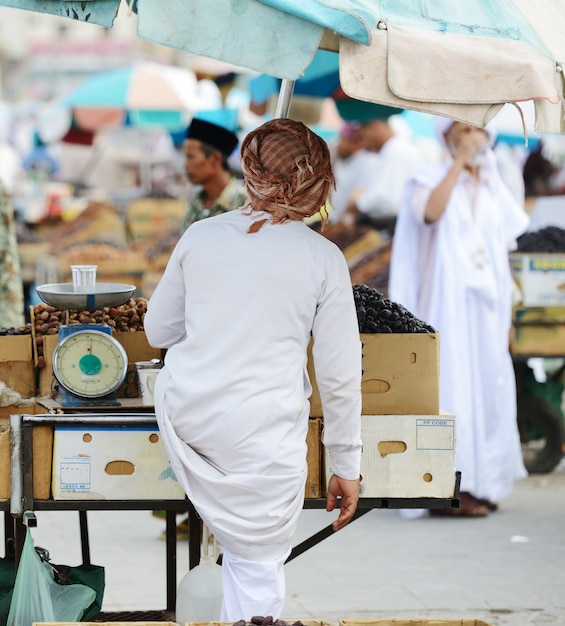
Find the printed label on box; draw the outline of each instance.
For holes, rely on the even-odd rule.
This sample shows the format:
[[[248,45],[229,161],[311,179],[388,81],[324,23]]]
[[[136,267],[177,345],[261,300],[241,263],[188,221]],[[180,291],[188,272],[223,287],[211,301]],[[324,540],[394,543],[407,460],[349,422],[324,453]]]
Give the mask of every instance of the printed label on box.
[[[59,464],[60,488],[61,492],[70,491],[90,492],[91,488],[91,461],[90,457],[84,458],[78,458],[74,457],[61,460]]]
[[[530,260],[529,266],[531,271],[540,271],[544,272],[549,271],[565,271],[565,258],[563,257],[553,259],[545,258],[534,258]]]
[[[522,305],[527,306],[548,306],[565,304],[565,255],[557,253],[515,253],[510,255],[511,265],[514,277],[522,293]]]
[[[455,420],[451,419],[433,418],[416,419],[416,450],[453,450],[455,443]]]

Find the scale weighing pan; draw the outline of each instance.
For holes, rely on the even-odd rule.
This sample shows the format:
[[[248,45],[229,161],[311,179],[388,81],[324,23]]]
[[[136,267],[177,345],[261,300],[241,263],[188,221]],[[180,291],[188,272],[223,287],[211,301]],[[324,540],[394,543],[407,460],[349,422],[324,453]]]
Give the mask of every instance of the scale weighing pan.
[[[91,293],[74,291],[73,283],[51,283],[41,285],[36,287],[37,293],[46,304],[60,308],[95,310],[106,307],[118,306],[128,301],[133,295],[136,289],[136,285],[112,283],[96,283]]]

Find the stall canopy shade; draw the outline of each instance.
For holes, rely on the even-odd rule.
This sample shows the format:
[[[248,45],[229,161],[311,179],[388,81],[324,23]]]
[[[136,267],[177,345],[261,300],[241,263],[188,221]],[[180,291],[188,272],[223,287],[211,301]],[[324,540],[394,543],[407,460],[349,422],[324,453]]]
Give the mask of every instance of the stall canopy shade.
[[[98,73],[89,77],[62,99],[62,104],[73,109],[74,117],[80,127],[89,130],[97,130],[102,127],[123,125],[126,113],[131,124],[141,126],[161,126],[174,130],[185,127],[195,111],[202,109],[213,109],[222,106],[219,90],[216,98],[207,96],[201,85],[192,71],[176,67],[149,62],[139,62],[126,67]]]
[[[384,105],[444,115],[481,126],[491,120],[505,103],[535,100],[537,132],[565,133],[563,62],[565,58],[565,0],[475,0],[469,3],[446,0],[216,0],[137,0],[138,35],[163,45],[220,60],[292,81],[301,76],[309,65],[319,47],[334,49],[342,89],[352,98]],[[53,13],[95,23],[113,24],[120,0],[90,0],[79,2],[56,0],[0,0],[0,5]]]
[[[385,119],[392,115],[401,113],[403,109],[351,98],[346,95],[340,85],[339,69],[335,53],[323,50],[318,50],[312,62],[306,69],[303,75],[296,80],[294,86],[294,95],[312,98],[331,98],[335,103],[337,111],[342,120],[364,122],[375,119]],[[266,74],[259,74],[248,79],[248,86],[252,102],[262,104],[280,92],[281,80]]]

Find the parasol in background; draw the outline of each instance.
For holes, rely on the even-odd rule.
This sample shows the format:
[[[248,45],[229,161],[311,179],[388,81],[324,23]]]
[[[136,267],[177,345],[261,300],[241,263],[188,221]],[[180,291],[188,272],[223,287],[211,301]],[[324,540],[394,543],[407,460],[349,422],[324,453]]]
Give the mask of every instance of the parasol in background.
[[[222,108],[222,101],[220,91],[212,81],[198,81],[194,72],[183,68],[142,61],[123,68],[97,73],[87,78],[75,89],[62,98],[61,105],[72,109],[76,125],[82,129],[91,131],[128,124],[136,126],[165,128],[171,131],[176,131],[187,127],[194,113],[201,110]]]
[[[565,43],[561,28],[565,21],[565,0],[498,0],[477,0],[465,3],[448,0],[252,0],[216,0],[212,3],[199,0],[137,0],[126,5],[137,12],[137,32],[140,37],[193,54],[207,56],[283,79],[278,114],[286,114],[296,79],[303,74],[319,48],[339,51],[335,58],[344,92],[351,98],[401,108],[443,115],[480,126],[484,125],[497,114],[505,103],[535,100],[537,132],[565,133],[563,63],[565,59]],[[111,27],[120,7],[120,0],[0,0],[1,5],[55,14]]]
[[[141,61],[125,67],[96,73],[85,79],[72,91],[41,109],[36,120],[38,137],[45,143],[62,142],[66,144],[92,146],[93,150],[76,176],[77,187],[84,186],[90,174],[107,155],[110,146],[123,139],[122,159],[124,163],[138,163],[142,187],[148,191],[151,187],[151,170],[158,163],[159,146],[166,140],[163,135],[168,133],[173,143],[177,135],[183,138],[187,127],[194,114],[217,117],[223,110],[222,97],[219,89],[212,80],[198,80],[192,70],[145,61]]]

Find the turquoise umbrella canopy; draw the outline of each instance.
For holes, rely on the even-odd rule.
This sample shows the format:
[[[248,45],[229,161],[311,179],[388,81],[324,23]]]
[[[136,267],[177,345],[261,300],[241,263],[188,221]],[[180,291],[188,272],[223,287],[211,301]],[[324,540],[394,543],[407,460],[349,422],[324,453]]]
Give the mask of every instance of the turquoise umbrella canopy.
[[[387,106],[443,115],[483,127],[509,102],[535,101],[537,132],[565,133],[565,84],[563,68],[565,64],[565,42],[560,25],[565,24],[565,0],[475,0],[471,2],[408,0],[203,0],[139,0],[130,6],[136,13],[138,36],[192,54],[206,56],[293,82],[304,74],[319,48],[338,51],[340,86],[350,98]],[[53,14],[108,27],[114,23],[120,4],[119,0],[0,0],[0,5]]]

